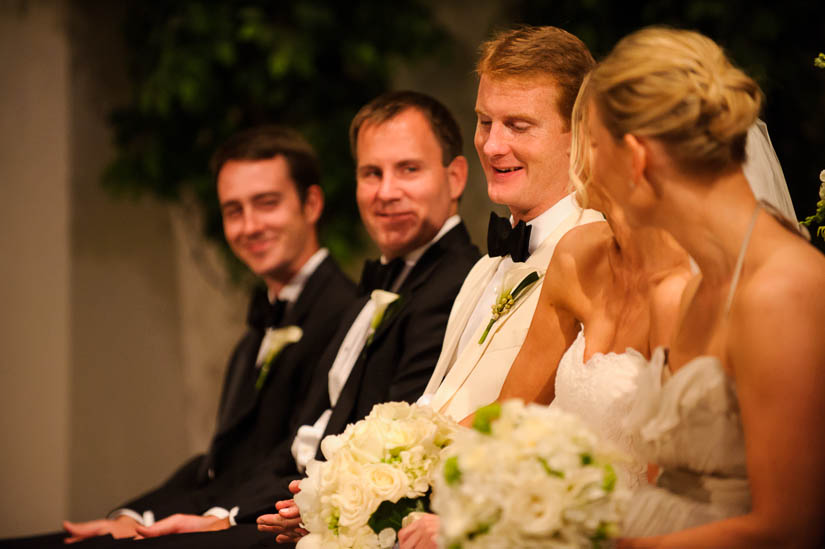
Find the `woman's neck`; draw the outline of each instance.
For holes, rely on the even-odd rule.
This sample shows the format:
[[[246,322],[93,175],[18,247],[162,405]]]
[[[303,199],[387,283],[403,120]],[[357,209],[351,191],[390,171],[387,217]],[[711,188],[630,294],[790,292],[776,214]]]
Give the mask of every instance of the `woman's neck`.
[[[722,285],[729,282],[756,204],[755,198],[740,168],[700,181],[695,179],[670,182],[662,186],[662,197],[652,220],[654,224],[668,231],[696,262],[703,276],[703,284]]]
[[[631,227],[617,209],[604,213],[614,235],[613,244],[608,252],[608,257],[614,272],[621,273],[623,278],[629,277],[645,284],[658,280],[668,273],[678,269],[689,269],[688,255],[668,233],[657,227],[649,226]]]

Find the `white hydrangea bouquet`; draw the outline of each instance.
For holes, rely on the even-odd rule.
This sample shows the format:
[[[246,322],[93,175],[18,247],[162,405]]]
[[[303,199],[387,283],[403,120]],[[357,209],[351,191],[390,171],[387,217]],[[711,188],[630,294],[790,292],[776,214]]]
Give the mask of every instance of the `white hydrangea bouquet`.
[[[301,490],[294,498],[300,511],[304,526],[310,532],[297,543],[298,549],[359,548],[381,549],[393,547],[404,516],[412,512],[428,510],[432,479],[438,470],[443,449],[451,443],[457,424],[427,407],[398,402],[377,404],[366,418],[348,426],[342,434],[323,438],[321,449],[326,461],[311,461],[307,467],[307,477],[301,483]]]
[[[441,518],[441,543],[445,549],[505,548],[570,548],[598,546],[601,541],[618,536],[623,507],[630,492],[618,485],[619,480],[611,463],[621,461],[622,456],[602,447],[578,417],[547,407],[512,400],[482,408],[476,414],[474,429],[456,432],[454,443],[446,449],[441,474],[436,475],[432,503],[433,509]]]

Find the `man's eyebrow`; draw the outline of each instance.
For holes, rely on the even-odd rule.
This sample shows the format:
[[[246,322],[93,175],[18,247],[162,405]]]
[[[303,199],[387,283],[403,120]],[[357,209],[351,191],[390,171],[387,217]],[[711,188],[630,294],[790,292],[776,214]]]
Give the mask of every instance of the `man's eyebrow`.
[[[283,194],[279,191],[265,191],[267,192],[258,193],[252,196],[252,200],[256,200],[262,198],[275,197],[279,197]]]

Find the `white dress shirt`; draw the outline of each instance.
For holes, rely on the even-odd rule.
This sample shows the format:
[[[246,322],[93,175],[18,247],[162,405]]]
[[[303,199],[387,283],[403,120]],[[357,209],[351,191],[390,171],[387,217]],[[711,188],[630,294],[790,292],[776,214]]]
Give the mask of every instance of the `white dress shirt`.
[[[346,334],[328,374],[328,387],[330,399],[330,407],[324,411],[313,425],[304,425],[299,428],[290,450],[299,469],[302,473],[306,466],[316,455],[324,432],[343,388],[369,336],[369,329],[376,305],[373,301],[369,299],[362,309]],[[441,229],[430,242],[404,256],[405,265],[394,282],[391,291],[396,292],[417,262],[430,246],[462,221],[457,214],[447,219]],[[387,264],[387,259],[382,256],[380,261]]]

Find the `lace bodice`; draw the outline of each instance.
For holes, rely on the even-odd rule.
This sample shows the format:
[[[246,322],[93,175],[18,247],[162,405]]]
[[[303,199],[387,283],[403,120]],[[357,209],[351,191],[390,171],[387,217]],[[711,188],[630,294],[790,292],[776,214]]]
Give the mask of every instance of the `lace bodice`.
[[[726,373],[718,359],[710,356],[697,357],[672,374],[666,365],[664,349],[657,349],[649,364],[639,376],[636,402],[625,423],[627,430],[638,434],[639,447],[648,461],[659,464],[661,471],[655,487],[650,486],[636,493],[631,501],[625,521],[626,535],[655,535],[671,532],[746,513],[750,508],[750,494],[746,471],[744,437],[734,382]]]
[[[614,445],[632,460],[624,468],[624,477],[631,489],[645,481],[646,463],[639,455],[634,434],[623,427],[623,420],[631,409],[636,392],[638,375],[647,362],[644,356],[630,348],[624,353],[597,353],[584,363],[585,339],[584,334],[582,330],[563,356],[558,365],[555,384],[555,398],[551,406],[579,415],[600,438]]]

